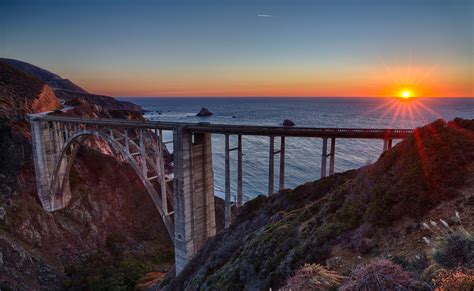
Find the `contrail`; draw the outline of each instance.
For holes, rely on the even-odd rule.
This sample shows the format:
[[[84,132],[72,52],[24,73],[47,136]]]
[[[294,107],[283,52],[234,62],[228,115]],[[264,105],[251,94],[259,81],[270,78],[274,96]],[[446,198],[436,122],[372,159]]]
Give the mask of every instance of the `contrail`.
[[[257,14],[258,17],[273,17],[273,15],[267,14]]]

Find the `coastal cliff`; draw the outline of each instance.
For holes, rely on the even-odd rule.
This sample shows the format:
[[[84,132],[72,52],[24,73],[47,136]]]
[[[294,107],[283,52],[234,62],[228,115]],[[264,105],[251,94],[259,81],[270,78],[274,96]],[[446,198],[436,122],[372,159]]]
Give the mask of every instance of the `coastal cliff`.
[[[71,108],[64,112],[58,110],[63,107],[57,95],[65,97],[65,90],[52,87],[36,76],[38,70],[30,70],[29,64],[21,63],[22,71],[7,63],[0,61],[0,129],[2,138],[0,144],[0,253],[0,288],[24,290],[75,288],[134,288],[137,279],[150,271],[165,272],[173,268],[173,250],[171,241],[148,194],[133,170],[126,164],[108,154],[108,147],[104,142],[81,147],[71,175],[72,200],[69,207],[52,213],[45,212],[36,198],[35,176],[31,152],[31,133],[26,114],[50,111],[54,114],[85,117],[141,119],[141,107],[115,100],[111,97],[92,95],[71,85],[67,93],[71,98],[62,99]],[[65,82],[54,82],[57,86]]]

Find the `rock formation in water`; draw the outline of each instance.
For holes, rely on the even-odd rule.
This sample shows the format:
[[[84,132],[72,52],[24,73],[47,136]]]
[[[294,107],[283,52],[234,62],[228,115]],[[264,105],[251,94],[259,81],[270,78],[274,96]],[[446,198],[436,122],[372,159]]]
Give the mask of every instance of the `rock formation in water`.
[[[196,114],[196,116],[201,117],[206,117],[211,116],[214,114],[207,109],[208,108],[202,107],[200,111]]]
[[[285,126],[290,127],[295,126],[295,124],[292,120],[286,119],[284,120],[282,125]]]

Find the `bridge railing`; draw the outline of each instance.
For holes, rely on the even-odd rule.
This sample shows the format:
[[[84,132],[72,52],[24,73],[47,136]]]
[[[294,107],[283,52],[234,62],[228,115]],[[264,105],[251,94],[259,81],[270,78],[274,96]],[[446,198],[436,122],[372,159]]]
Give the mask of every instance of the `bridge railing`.
[[[333,128],[301,127],[269,126],[243,125],[221,124],[213,124],[206,122],[195,123],[175,122],[153,121],[143,121],[116,119],[88,119],[72,117],[52,116],[32,116],[30,119],[39,120],[102,126],[118,126],[126,128],[141,128],[152,129],[173,130],[178,126],[193,132],[227,134],[258,135],[268,136],[272,135],[279,136],[310,137],[330,137],[347,138],[370,139],[398,139],[403,138],[412,133],[413,129],[360,128]]]

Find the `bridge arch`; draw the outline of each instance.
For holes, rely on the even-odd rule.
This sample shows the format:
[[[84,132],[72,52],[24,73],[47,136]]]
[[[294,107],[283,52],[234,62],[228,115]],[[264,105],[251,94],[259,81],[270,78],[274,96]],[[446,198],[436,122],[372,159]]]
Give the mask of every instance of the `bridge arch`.
[[[66,139],[59,152],[57,160],[52,173],[51,182],[49,191],[52,195],[51,200],[53,210],[63,208],[67,206],[71,199],[71,192],[69,182],[69,175],[80,147],[91,137],[96,137],[106,142],[110,145],[115,152],[120,154],[124,159],[132,168],[138,176],[145,187],[149,195],[156,207],[171,238],[174,244],[174,224],[170,216],[163,212],[163,205],[160,196],[148,178],[144,174],[142,168],[135,158],[126,150],[125,146],[120,143],[109,135],[98,130],[86,130],[76,132]]]

